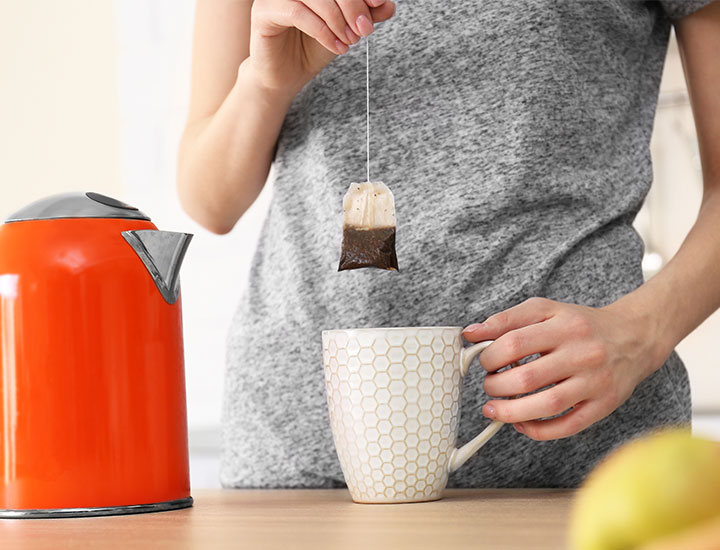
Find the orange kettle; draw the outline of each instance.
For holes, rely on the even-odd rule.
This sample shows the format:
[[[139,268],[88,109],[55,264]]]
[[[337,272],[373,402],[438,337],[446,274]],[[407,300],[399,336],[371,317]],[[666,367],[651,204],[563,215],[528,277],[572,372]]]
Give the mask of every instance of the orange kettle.
[[[10,216],[0,227],[0,518],[64,517],[121,514],[191,507],[189,476],[181,307],[178,272],[192,234],[159,231],[147,216],[134,207],[104,195],[90,192],[55,195],[31,204]]]

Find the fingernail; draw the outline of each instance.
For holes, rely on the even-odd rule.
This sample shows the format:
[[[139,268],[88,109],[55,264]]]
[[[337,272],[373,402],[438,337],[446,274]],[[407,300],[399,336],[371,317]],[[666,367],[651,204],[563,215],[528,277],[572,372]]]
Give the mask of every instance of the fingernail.
[[[470,333],[475,331],[483,327],[483,323],[475,323],[466,327],[462,332],[465,333]]]
[[[369,0],[369,2],[368,2],[371,6],[372,7],[377,7],[385,3],[385,0]]]
[[[349,47],[338,39],[335,39],[335,44],[337,51],[341,54],[342,54],[346,53],[349,49]]]
[[[495,419],[496,413],[495,408],[491,405],[486,405],[483,409],[483,414],[486,418]]]
[[[520,433],[524,434],[525,433],[523,428],[521,424],[514,424],[514,429]]]
[[[345,33],[347,38],[350,43],[355,44],[359,39],[359,37],[354,33],[350,27],[346,25],[345,29]]]
[[[364,15],[359,15],[356,21],[356,25],[361,36],[367,36],[372,33],[373,29],[373,25],[371,21]]]

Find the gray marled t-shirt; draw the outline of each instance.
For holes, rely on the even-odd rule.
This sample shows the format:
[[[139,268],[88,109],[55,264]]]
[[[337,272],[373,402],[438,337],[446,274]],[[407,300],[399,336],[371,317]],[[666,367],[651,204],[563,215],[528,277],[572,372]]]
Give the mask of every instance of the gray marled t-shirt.
[[[641,285],[643,244],[631,224],[653,180],[649,145],[660,78],[672,18],[683,17],[708,1],[667,2],[538,0],[527,2],[480,0],[450,1],[400,0],[395,18],[377,28],[371,39],[372,178],[386,182],[394,192],[398,222],[397,245],[400,273],[373,270],[337,272],[341,234],[342,198],[350,182],[365,180],[365,50],[362,43],[335,60],[297,96],[286,118],[278,144],[274,194],[251,271],[249,287],[237,311],[229,334],[223,420],[222,484],[235,487],[342,487],[343,479],[330,428],[325,395],[320,330],[352,327],[467,325],[536,295],[591,306],[604,306]],[[659,425],[690,422],[690,392],[685,368],[674,353],[664,367],[639,385],[629,400],[610,416],[576,436],[538,443],[506,427],[450,479],[449,486],[576,486],[601,456],[627,439]],[[481,415],[483,370],[474,366],[464,382],[459,440],[464,443],[489,421]]]

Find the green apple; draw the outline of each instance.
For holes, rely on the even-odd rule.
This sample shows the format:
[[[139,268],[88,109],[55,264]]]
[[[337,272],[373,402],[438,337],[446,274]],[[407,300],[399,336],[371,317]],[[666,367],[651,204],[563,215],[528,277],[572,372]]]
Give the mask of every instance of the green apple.
[[[689,430],[674,429],[661,432],[630,442],[612,453],[592,471],[579,490],[572,509],[570,528],[570,543],[575,550],[623,550],[632,549],[664,536],[675,533],[720,514],[720,445],[715,442],[691,436]]]

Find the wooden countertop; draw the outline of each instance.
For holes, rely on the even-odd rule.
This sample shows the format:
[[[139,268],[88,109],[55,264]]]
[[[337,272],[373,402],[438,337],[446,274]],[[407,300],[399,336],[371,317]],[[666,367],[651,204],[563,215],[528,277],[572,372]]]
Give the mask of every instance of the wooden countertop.
[[[213,548],[299,550],[309,549],[360,550],[490,549],[494,550],[535,549],[562,550],[565,546],[565,535],[573,490],[543,489],[480,489],[448,490],[444,500],[428,503],[377,505],[354,504],[346,490],[218,490],[194,490],[195,506],[189,509],[148,514],[94,518],[27,520],[0,520],[0,547],[16,550],[45,549],[189,549]]]

